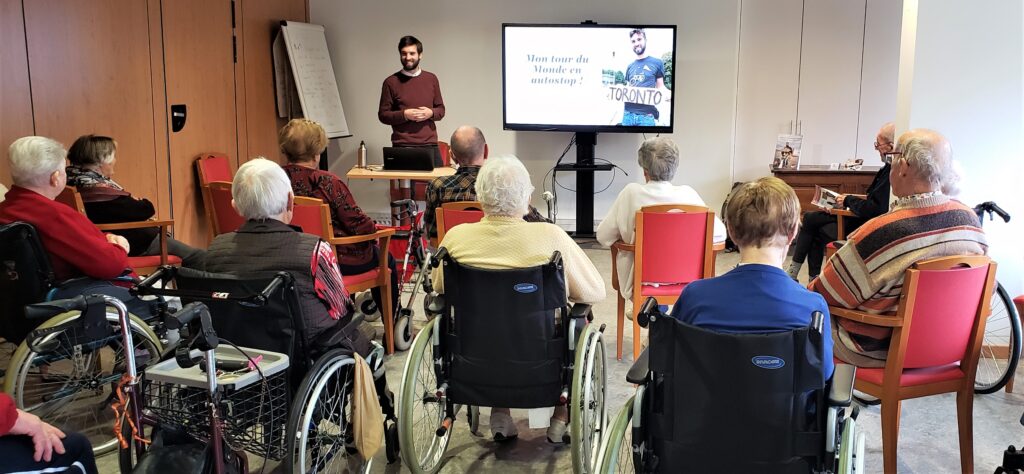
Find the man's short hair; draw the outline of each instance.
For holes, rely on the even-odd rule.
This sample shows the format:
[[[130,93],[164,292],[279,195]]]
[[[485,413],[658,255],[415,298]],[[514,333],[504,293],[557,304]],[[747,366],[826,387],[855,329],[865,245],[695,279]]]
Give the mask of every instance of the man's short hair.
[[[90,134],[79,137],[72,145],[68,151],[67,157],[71,164],[82,167],[86,167],[104,164],[111,162],[114,156],[117,144],[111,137],[94,135]]]
[[[646,171],[649,178],[654,181],[671,181],[678,167],[679,149],[672,139],[665,137],[656,137],[644,141],[638,151],[638,164]]]
[[[476,127],[466,127],[470,129],[469,133],[459,134],[459,129],[454,132],[451,138],[450,149],[456,162],[461,165],[466,164],[475,157],[484,156],[486,144],[485,138],[481,130]]]
[[[524,165],[514,156],[489,158],[481,168],[474,185],[477,196],[486,215],[513,217],[522,217],[527,212],[531,194],[534,189],[531,183],[529,174]]]
[[[630,39],[631,37],[637,34],[641,35],[645,40],[646,38],[646,34],[644,29],[640,28],[635,28],[630,31],[629,35]]]
[[[46,186],[51,176],[54,172],[64,168],[67,153],[62,144],[50,138],[38,136],[21,137],[9,146],[9,159],[13,184],[25,187],[33,187]]]
[[[740,247],[762,247],[787,244],[791,235],[800,219],[801,211],[800,203],[793,189],[780,179],[773,177],[765,177],[740,185],[730,198],[725,213],[729,236]]]
[[[248,219],[260,219],[273,218],[278,216],[287,210],[288,195],[293,191],[288,177],[282,168],[276,163],[261,157],[257,157],[242,165],[235,174],[232,184],[232,195],[237,211],[244,217]]]
[[[408,35],[401,38],[398,44],[398,48],[399,52],[404,48],[414,45],[417,47],[417,52],[422,53],[423,49],[423,45],[415,36]]]
[[[312,161],[326,149],[328,141],[325,131],[319,123],[309,119],[291,119],[279,132],[278,139],[281,152],[285,154],[289,162],[294,163]]]

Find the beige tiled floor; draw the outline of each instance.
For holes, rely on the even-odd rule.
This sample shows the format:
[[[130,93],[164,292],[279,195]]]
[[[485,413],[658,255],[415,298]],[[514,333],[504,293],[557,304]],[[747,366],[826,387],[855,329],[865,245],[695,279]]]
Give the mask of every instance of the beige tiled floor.
[[[485,408],[481,428],[482,436],[471,435],[464,424],[457,424],[446,454],[447,459],[441,471],[447,473],[480,472],[568,472],[571,468],[571,456],[568,448],[547,444],[543,430],[528,430],[525,412],[513,411],[521,436],[516,442],[500,445],[490,441]],[[904,402],[899,447],[899,473],[950,473],[960,471],[954,396],[946,395]],[[977,472],[992,472],[1002,462],[1002,452],[1009,444],[1024,445],[1024,428],[1018,422],[1024,407],[1024,395],[999,393],[975,398],[974,421],[975,464]],[[584,243],[587,253],[605,277],[609,297],[594,307],[597,323],[607,324],[605,344],[607,355],[609,401],[607,409],[610,417],[616,414],[633,389],[623,378],[630,365],[630,360],[616,361],[614,356],[615,300],[606,277],[610,275],[610,257],[607,250]],[[878,407],[861,409],[860,423],[867,436],[867,472],[881,472],[881,442]],[[398,391],[406,353],[398,353],[387,360],[386,364],[389,380],[394,392]],[[382,454],[377,456],[373,472],[408,472],[398,464],[386,465]],[[735,266],[738,259],[737,254],[722,254],[718,261],[718,275]],[[101,472],[116,472],[116,456],[106,456],[100,459]],[[627,328],[625,339],[627,346],[632,342]]]

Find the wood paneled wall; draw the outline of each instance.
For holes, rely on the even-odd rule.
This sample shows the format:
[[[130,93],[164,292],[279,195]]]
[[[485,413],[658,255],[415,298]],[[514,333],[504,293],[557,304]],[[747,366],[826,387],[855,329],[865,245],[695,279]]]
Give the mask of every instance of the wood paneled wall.
[[[53,137],[68,146],[80,135],[91,133],[113,136],[118,142],[118,162],[115,179],[135,195],[153,200],[161,218],[175,218],[175,236],[192,245],[206,246],[200,194],[194,180],[193,159],[203,152],[226,152],[235,165],[257,155],[280,160],[275,136],[283,121],[277,118],[274,99],[271,42],[281,20],[306,21],[308,14],[307,0],[0,0],[0,148],[0,183],[11,184],[6,148],[17,137],[34,134]],[[170,129],[170,104],[183,104],[189,108],[186,127],[175,134]]]

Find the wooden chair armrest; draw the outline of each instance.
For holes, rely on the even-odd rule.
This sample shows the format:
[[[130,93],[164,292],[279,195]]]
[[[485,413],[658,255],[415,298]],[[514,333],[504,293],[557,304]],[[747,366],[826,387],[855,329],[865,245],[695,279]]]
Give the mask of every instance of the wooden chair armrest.
[[[847,217],[856,217],[856,216],[853,212],[848,209],[832,209],[831,212],[833,215]]]
[[[725,240],[721,242],[713,242],[712,245],[712,250],[716,252],[720,252],[725,250],[726,246]]]
[[[859,322],[875,326],[892,327],[902,327],[902,318],[889,315],[876,315],[854,310],[832,306],[830,306],[829,311],[833,319],[837,317]]]
[[[148,220],[144,221],[139,221],[119,223],[96,224],[97,228],[102,231],[108,232],[120,230],[149,228],[154,227],[160,227],[162,232],[166,232],[169,227],[173,227],[173,220]]]
[[[383,239],[382,245],[384,251],[386,252],[386,246],[392,235],[395,233],[395,229],[388,228],[390,229],[381,229],[371,234],[345,237],[335,237],[330,239],[329,243],[333,245],[349,245],[364,242]]]

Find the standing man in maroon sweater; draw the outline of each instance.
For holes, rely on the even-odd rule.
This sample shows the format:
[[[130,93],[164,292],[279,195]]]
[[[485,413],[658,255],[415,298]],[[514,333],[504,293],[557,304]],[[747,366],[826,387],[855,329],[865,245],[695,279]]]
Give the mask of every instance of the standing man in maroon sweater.
[[[422,43],[414,36],[405,36],[400,39],[398,46],[402,69],[386,78],[383,83],[378,114],[380,122],[393,126],[393,132],[391,137],[392,145],[398,147],[428,147],[433,149],[435,166],[441,166],[442,162],[437,146],[438,139],[435,122],[441,120],[446,112],[436,75],[421,69],[419,65],[423,48]]]

